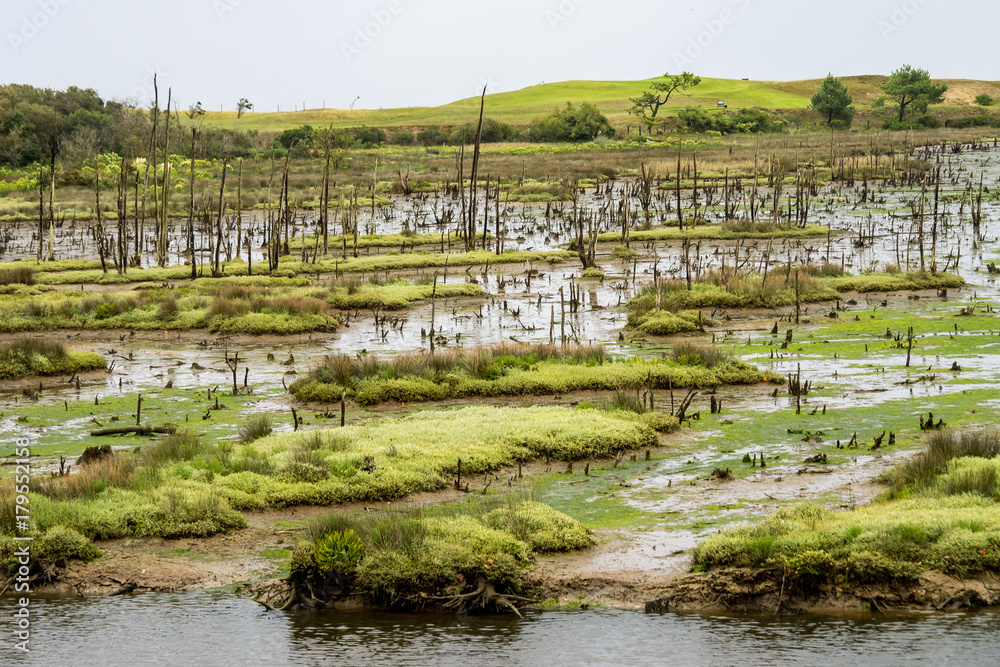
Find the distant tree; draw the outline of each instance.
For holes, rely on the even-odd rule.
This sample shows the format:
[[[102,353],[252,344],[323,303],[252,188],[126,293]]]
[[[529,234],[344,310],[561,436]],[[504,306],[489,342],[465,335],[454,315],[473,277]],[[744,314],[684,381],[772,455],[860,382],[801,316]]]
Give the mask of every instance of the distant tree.
[[[592,104],[585,102],[576,108],[568,101],[565,109],[555,111],[552,115],[533,122],[528,131],[529,138],[534,141],[565,141],[569,142],[590,141],[601,135],[611,137],[615,136],[615,131],[605,116]]]
[[[912,67],[905,63],[901,68],[891,73],[889,81],[881,86],[882,90],[898,105],[899,110],[898,121],[902,122],[907,108],[911,107],[920,112],[925,112],[929,104],[942,102],[942,97],[947,88],[947,84],[936,84],[931,81],[927,70]]]
[[[298,128],[285,130],[275,138],[275,144],[287,149],[295,145],[302,147],[312,147],[314,139],[315,133],[312,127],[308,125],[304,125]]]
[[[436,146],[448,143],[448,134],[442,131],[439,126],[431,126],[417,133],[416,138],[417,142],[425,146]]]
[[[813,109],[821,113],[826,119],[828,125],[832,125],[834,120],[842,120],[849,124],[855,113],[852,97],[839,79],[835,78],[829,73],[817,92],[811,99],[811,105]]]
[[[409,146],[415,143],[414,135],[411,131],[402,130],[391,133],[390,138],[392,144]]]
[[[245,111],[249,111],[253,109],[253,104],[245,97],[240,99],[237,105],[237,111],[238,115],[237,118],[240,119]]]
[[[194,105],[190,106],[187,112],[189,119],[193,119],[198,118],[202,116],[206,113],[202,106],[202,102],[198,101]]]
[[[674,92],[678,90],[685,91],[700,84],[702,78],[695,76],[688,71],[678,75],[663,74],[663,81],[655,81],[649,85],[649,89],[636,98],[629,98],[633,105],[628,111],[629,114],[640,117],[648,126],[663,122],[656,120],[657,114],[661,107],[667,103]]]
[[[375,147],[380,146],[388,140],[386,134],[382,129],[371,127],[361,127],[353,130],[352,132],[356,141],[364,147]]]
[[[990,95],[983,93],[984,94],[977,95],[975,99],[975,104],[982,106],[993,106],[994,100]]]

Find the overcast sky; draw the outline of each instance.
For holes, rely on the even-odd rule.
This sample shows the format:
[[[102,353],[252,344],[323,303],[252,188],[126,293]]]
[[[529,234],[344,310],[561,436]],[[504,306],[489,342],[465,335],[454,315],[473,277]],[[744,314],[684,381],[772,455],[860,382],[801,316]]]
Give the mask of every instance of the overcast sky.
[[[986,32],[1000,24],[1000,3],[929,0],[659,0],[508,0],[486,3],[473,0],[282,0],[166,0],[3,0],[0,83],[25,83],[43,87],[92,86],[105,98],[134,98],[145,105],[152,99],[152,72],[158,72],[162,92],[170,85],[183,108],[199,100],[208,109],[234,109],[238,98],[248,97],[258,110],[330,107],[382,108],[439,104],[474,95],[487,83],[491,92],[510,91],[539,83],[578,79],[630,80],[689,70],[701,76],[781,80],[889,72],[905,62],[928,69],[933,77],[999,80],[997,48]]]

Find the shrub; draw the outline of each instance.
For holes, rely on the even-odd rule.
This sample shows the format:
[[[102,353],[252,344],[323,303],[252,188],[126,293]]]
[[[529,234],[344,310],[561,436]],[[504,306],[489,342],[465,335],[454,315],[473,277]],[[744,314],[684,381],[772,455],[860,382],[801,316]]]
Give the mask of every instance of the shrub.
[[[390,134],[390,142],[395,145],[408,146],[414,145],[415,141],[413,133],[409,131],[395,131]]]
[[[316,541],[315,554],[315,562],[321,572],[333,571],[342,572],[351,572],[364,555],[364,545],[353,529],[348,529],[328,534]]]
[[[551,141],[560,142],[592,141],[599,136],[614,137],[615,131],[606,117],[592,104],[585,102],[577,108],[568,101],[565,109],[556,111],[549,116],[533,122],[529,128],[528,135],[531,140],[537,142]]]
[[[986,93],[982,93],[975,97],[975,104],[986,107],[993,105],[994,101],[993,97]]]
[[[424,146],[440,146],[448,143],[448,135],[441,131],[440,127],[436,126],[431,126],[417,133],[416,137],[416,141]]]
[[[367,127],[363,127],[352,130],[352,134],[357,142],[364,147],[378,147],[385,143],[387,138],[385,132],[379,128]]]
[[[248,416],[239,427],[238,431],[239,435],[239,439],[241,443],[250,443],[267,436],[271,434],[273,430],[273,420],[271,414],[256,414]]]

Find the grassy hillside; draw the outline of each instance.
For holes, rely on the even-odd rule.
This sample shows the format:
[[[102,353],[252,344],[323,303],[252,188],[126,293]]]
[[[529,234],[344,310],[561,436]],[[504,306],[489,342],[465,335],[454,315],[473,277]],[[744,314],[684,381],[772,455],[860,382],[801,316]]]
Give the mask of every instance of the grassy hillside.
[[[431,125],[448,126],[472,122],[478,113],[479,98],[473,97],[436,107],[417,107],[376,110],[315,110],[275,113],[249,113],[237,122],[235,112],[209,112],[204,121],[210,125],[267,131],[278,131],[307,124],[314,126],[355,127],[364,125],[384,127],[421,127]],[[595,104],[618,126],[635,121],[625,113],[630,104],[628,98],[639,94],[650,84],[651,79],[635,81],[573,81],[536,85],[516,91],[487,95],[487,115],[517,125],[525,125],[569,101],[576,103],[587,101]],[[821,79],[786,82],[753,81],[703,78],[701,85],[691,90],[689,95],[675,94],[668,108],[676,109],[688,106],[715,107],[718,101],[724,101],[730,108],[758,106],[767,108],[800,109],[808,107],[810,98],[819,87]],[[1000,99],[1000,82],[942,79],[950,86],[944,104],[955,106],[971,104],[976,95],[984,92]],[[886,76],[868,75],[841,78],[859,104],[869,104],[882,93],[878,85],[887,80]]]

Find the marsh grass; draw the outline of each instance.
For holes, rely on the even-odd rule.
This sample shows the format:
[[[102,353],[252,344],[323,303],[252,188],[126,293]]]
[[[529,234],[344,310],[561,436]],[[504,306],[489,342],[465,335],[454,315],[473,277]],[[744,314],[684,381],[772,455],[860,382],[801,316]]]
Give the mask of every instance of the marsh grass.
[[[837,300],[845,292],[881,292],[928,289],[957,288],[965,283],[960,276],[943,273],[867,273],[855,276],[846,275],[838,265],[822,264],[799,267],[773,266],[765,276],[757,273],[735,275],[730,271],[713,270],[702,275],[689,289],[685,280],[675,279],[659,281],[660,309],[673,312],[710,307],[717,308],[771,308],[795,305],[797,297],[800,303],[812,303]],[[636,327],[641,316],[654,309],[657,303],[657,286],[648,285],[628,303],[630,314],[630,323]]]
[[[199,436],[188,431],[184,431],[170,435],[144,447],[141,451],[142,466],[155,468],[172,461],[189,461],[200,455],[205,454],[208,449]]]
[[[686,342],[679,342],[672,347],[671,354],[673,360],[679,364],[689,366],[699,366],[712,369],[730,362],[735,358],[731,352],[718,346]]]
[[[939,478],[955,460],[964,458],[993,459],[1000,455],[1000,433],[988,430],[958,431],[949,429],[933,432],[926,436],[924,450],[887,472],[883,477],[890,486],[885,497],[890,498],[930,489],[935,486]],[[964,483],[956,479],[948,483],[958,492],[959,485],[989,489],[988,497],[996,496],[998,487],[995,482],[991,487],[988,479],[996,480],[988,469],[981,469],[977,474],[985,475],[985,479],[978,481],[966,476]]]
[[[98,353],[69,351],[60,343],[47,338],[21,337],[0,347],[0,379],[13,378],[34,375],[51,375],[82,372],[106,367],[105,358]]]
[[[987,571],[1000,571],[1000,453],[1000,436],[994,431],[940,432],[928,435],[924,450],[884,475],[891,487],[871,504],[849,512],[834,512],[809,504],[786,507],[755,525],[728,530],[699,544],[692,555],[696,566],[779,567],[794,580],[818,582],[840,578],[861,583],[912,580],[923,570],[934,569],[964,577]]]
[[[759,383],[766,377],[759,370],[721,351],[706,350],[702,355],[689,355],[680,363],[666,359],[648,361],[636,359],[616,360],[609,357],[603,346],[595,345],[562,347],[548,344],[505,344],[421,354],[394,361],[384,360],[372,355],[362,355],[351,360],[342,355],[331,357],[291,385],[289,391],[302,401],[329,403],[339,401],[344,390],[361,405],[371,405],[387,401],[407,402],[432,401],[471,396],[527,396],[587,390],[617,390],[650,386],[654,388],[707,386]]]
[[[244,444],[248,444],[265,437],[271,434],[273,430],[273,419],[271,415],[262,413],[248,416],[240,425],[238,431],[239,441]]]
[[[535,554],[580,549],[594,544],[589,532],[577,521],[545,505],[531,500],[524,491],[441,506],[398,509],[356,514],[335,514],[314,521],[307,529],[309,541],[301,544],[294,555],[291,569],[293,581],[315,582],[323,577],[324,564],[331,560],[326,553],[329,543],[342,544],[350,535],[362,544],[353,551],[354,557],[340,564],[341,570],[352,578],[352,589],[372,602],[393,608],[406,608],[426,604],[427,596],[439,595],[448,590],[473,590],[482,582],[488,582],[500,593],[520,590],[525,571],[533,562]]]
[[[8,285],[15,284],[32,285],[35,283],[34,276],[34,271],[31,267],[23,266],[19,266],[14,268],[0,269],[0,285]]]
[[[109,456],[103,457],[86,465],[80,465],[69,475],[62,477],[54,477],[36,484],[32,490],[52,499],[57,500],[91,499],[95,498],[108,488],[126,489],[131,487],[136,467],[135,460],[127,455],[116,453]]]

